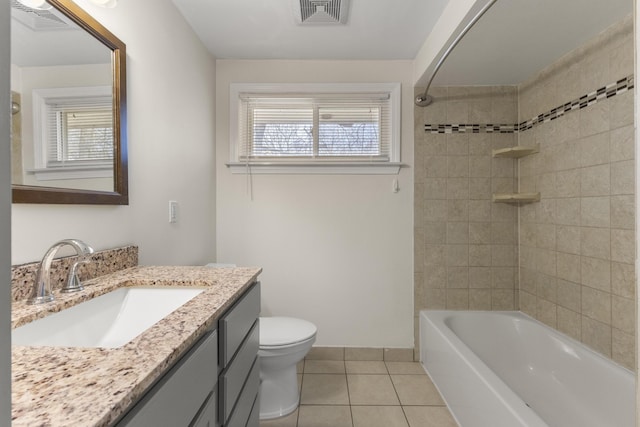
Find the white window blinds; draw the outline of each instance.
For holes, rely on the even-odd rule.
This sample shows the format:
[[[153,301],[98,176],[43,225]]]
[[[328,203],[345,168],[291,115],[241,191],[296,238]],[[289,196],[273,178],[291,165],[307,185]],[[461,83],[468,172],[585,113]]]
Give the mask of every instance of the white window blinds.
[[[301,94],[297,95],[272,93],[266,94],[246,94],[240,94],[239,133],[238,161],[249,163],[253,161],[275,161],[312,160],[317,162],[328,161],[389,161],[391,157],[392,134],[391,129],[391,105],[389,93],[359,93]]]
[[[46,164],[47,168],[63,167],[68,165],[91,164],[112,164],[114,154],[113,131],[113,115],[111,97],[106,98],[89,98],[47,103],[46,124],[47,128],[46,151]]]

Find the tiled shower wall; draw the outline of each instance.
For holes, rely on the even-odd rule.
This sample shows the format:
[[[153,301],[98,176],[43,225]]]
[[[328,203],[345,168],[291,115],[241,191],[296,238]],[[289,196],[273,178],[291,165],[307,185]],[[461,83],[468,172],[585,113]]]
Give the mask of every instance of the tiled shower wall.
[[[434,88],[430,91],[437,101],[427,108],[416,107],[415,180],[415,290],[416,348],[419,344],[417,315],[420,309],[519,309],[575,338],[629,368],[635,368],[635,247],[633,91],[626,91],[627,82],[615,83],[633,75],[632,17],[627,18],[581,48],[571,52],[518,87]],[[520,207],[491,203],[491,192],[540,191],[542,201]],[[491,149],[517,145],[540,145],[540,153],[518,160],[491,158]],[[527,127],[522,124],[559,106],[558,118]],[[571,111],[564,105],[606,86],[605,92],[576,102]],[[516,133],[498,133],[510,128]]]
[[[540,124],[519,134],[519,145],[540,144],[540,153],[519,160],[520,191],[540,191],[541,202],[520,207],[520,310],[569,335],[631,369],[635,369],[635,276],[634,272],[635,246],[633,89],[609,97],[603,96],[584,108],[566,113],[557,119]],[[522,85],[519,94],[519,123],[634,74],[632,21],[629,17],[586,45],[567,55]]]
[[[425,133],[425,124],[515,123],[517,119],[517,93],[515,87],[449,88],[439,87],[430,92],[437,100],[427,108],[416,107],[415,180],[414,244],[415,260],[415,316],[416,346],[418,342],[418,314],[421,309],[510,310],[517,308],[517,207],[491,203],[492,192],[514,192],[516,165],[512,159],[494,159],[491,155],[493,149],[517,145],[516,133]]]

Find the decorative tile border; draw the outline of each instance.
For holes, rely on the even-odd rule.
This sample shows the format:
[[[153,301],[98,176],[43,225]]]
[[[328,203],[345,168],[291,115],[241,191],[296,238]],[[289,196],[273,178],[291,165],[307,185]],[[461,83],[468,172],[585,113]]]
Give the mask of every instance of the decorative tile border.
[[[518,125],[498,124],[500,125],[488,124],[441,124],[437,125],[425,124],[425,131],[428,133],[437,133],[441,134],[458,133],[514,133],[518,131]]]
[[[513,125],[505,124],[425,124],[425,132],[435,134],[466,133],[514,133],[523,132],[532,128],[537,125],[551,121],[563,116],[569,112],[579,110],[595,104],[600,101],[604,100],[625,92],[634,88],[634,76],[632,75],[605,86],[598,89],[572,101],[559,106],[522,123]]]

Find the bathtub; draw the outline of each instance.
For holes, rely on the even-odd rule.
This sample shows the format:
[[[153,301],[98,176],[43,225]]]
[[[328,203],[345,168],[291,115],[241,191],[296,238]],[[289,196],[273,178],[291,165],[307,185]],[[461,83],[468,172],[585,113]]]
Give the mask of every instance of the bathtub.
[[[490,312],[434,311],[420,311],[420,359],[461,427],[544,427],[635,427],[635,378],[632,372],[603,357],[574,340],[519,312]]]

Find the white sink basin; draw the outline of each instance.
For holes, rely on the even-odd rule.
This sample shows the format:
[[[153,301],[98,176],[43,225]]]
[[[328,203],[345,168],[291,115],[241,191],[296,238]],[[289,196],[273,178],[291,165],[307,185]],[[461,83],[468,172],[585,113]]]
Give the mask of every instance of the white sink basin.
[[[203,288],[167,287],[134,287],[130,288],[121,288],[17,328],[12,331],[12,345],[40,346],[89,347],[117,348],[124,345],[184,304],[202,292]]]

